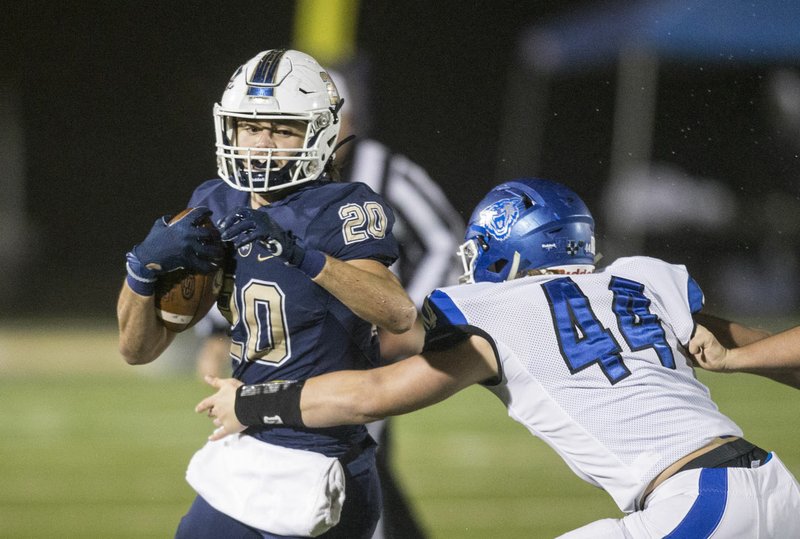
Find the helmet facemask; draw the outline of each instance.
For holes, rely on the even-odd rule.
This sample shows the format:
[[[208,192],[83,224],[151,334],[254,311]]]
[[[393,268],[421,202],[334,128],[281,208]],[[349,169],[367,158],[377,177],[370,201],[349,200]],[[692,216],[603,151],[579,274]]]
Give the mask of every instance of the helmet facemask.
[[[255,192],[266,192],[316,179],[323,171],[324,165],[322,158],[325,154],[323,137],[326,129],[335,121],[333,112],[329,110],[312,120],[305,116],[293,115],[256,114],[248,115],[219,112],[215,106],[215,114],[217,121],[223,125],[217,131],[224,133],[223,140],[217,143],[217,158],[221,176],[239,190]],[[263,121],[284,124],[291,122],[303,122],[303,141],[301,146],[283,148],[246,146],[238,144],[237,127],[242,122],[261,122]]]
[[[474,283],[474,276],[475,266],[478,255],[479,246],[476,239],[470,239],[460,245],[456,255],[460,258],[464,272],[458,279],[459,284],[469,284]]]

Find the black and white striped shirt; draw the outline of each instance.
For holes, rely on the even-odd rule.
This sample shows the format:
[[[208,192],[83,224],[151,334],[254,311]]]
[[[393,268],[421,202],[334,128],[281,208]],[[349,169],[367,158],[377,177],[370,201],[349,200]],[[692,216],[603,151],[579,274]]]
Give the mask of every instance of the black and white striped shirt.
[[[354,142],[343,171],[344,181],[359,181],[365,183],[382,196],[395,212],[396,221],[393,231],[401,246],[400,258],[392,267],[417,307],[421,308],[424,297],[435,288],[455,283],[460,270],[455,254],[463,240],[464,228],[463,219],[451,204],[438,184],[434,182],[423,168],[405,156],[372,139],[362,139]]]

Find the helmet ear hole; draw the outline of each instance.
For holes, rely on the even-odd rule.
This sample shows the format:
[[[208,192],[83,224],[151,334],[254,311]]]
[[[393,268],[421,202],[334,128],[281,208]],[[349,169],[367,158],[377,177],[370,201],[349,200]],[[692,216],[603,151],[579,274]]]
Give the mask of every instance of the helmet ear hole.
[[[498,259],[489,265],[487,269],[493,273],[498,273],[502,272],[504,268],[508,265],[509,261],[506,259]]]

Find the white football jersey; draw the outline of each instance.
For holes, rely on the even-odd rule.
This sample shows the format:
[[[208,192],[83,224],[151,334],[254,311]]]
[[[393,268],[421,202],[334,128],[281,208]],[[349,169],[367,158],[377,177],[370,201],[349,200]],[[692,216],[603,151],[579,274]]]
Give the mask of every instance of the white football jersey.
[[[718,411],[705,386],[696,379],[685,349],[694,328],[692,314],[702,308],[703,294],[684,267],[647,257],[623,258],[602,270],[591,274],[534,276],[501,283],[478,283],[438,289],[429,296],[424,310],[431,348],[455,328],[485,335],[496,347],[502,377],[498,384],[486,386],[505,403],[509,415],[551,446],[579,477],[607,491],[622,511],[634,512],[647,485],[666,467],[720,435],[743,435],[738,425]]]

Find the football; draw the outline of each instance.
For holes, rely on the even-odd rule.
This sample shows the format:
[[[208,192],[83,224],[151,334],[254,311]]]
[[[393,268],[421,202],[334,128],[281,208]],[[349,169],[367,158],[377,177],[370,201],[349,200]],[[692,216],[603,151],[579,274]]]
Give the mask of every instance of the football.
[[[219,269],[209,274],[191,273],[185,270],[177,270],[161,275],[156,283],[155,298],[155,304],[156,314],[166,328],[174,332],[181,332],[193,326],[207,314],[216,301],[221,289],[223,280],[223,269]],[[184,217],[192,208],[188,208],[171,219],[170,223],[176,222]],[[200,222],[200,226],[216,229],[210,219],[206,218]]]

